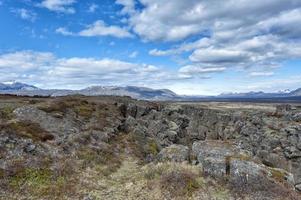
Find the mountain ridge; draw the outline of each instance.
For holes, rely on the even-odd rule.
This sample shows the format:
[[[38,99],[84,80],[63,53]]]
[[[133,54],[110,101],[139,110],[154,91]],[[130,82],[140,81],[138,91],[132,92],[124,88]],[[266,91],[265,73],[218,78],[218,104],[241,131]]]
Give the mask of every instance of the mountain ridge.
[[[183,101],[188,100],[195,101],[204,99],[208,98],[214,100],[225,99],[253,99],[276,98],[282,98],[301,97],[301,88],[292,91],[288,90],[267,93],[262,91],[254,91],[242,93],[222,93],[219,95],[214,96],[196,95],[179,95],[171,90],[167,89],[154,89],[146,87],[132,86],[92,86],[82,89],[78,90],[60,89],[42,89],[35,86],[19,82],[12,82],[8,83],[0,83],[0,94],[8,94],[30,96],[52,96],[54,97],[59,96],[76,95],[76,94],[88,96],[128,96],[136,99],[149,100],[179,100]]]

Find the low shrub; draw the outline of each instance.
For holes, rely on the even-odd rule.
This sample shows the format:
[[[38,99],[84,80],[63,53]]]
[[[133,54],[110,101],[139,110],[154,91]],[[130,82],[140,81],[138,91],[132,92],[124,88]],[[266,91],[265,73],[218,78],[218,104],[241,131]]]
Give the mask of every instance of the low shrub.
[[[197,179],[197,174],[187,171],[173,171],[162,175],[160,183],[162,188],[166,190],[171,194],[175,196],[182,196],[184,195],[191,196],[193,192],[199,188],[200,184]]]

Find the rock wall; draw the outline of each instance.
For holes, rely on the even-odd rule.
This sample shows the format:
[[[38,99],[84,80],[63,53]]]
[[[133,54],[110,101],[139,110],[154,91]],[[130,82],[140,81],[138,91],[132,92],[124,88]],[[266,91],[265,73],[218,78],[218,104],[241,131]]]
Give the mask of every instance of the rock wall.
[[[125,116],[124,131],[136,135],[140,135],[144,144],[140,145],[149,145],[145,141],[154,139],[158,149],[160,151],[159,157],[161,161],[164,158],[174,160],[182,160],[185,155],[185,148],[189,147],[193,152],[190,157],[186,156],[187,160],[197,163],[201,163],[206,171],[215,171],[217,175],[226,174],[226,165],[225,160],[233,157],[234,159],[228,161],[232,165],[230,172],[240,166],[244,169],[254,169],[248,172],[250,176],[256,172],[255,167],[265,172],[268,168],[285,170],[282,178],[300,190],[301,182],[301,127],[298,116],[300,116],[298,109],[294,109],[289,105],[280,105],[275,107],[275,111],[262,111],[254,109],[245,110],[239,109],[216,109],[190,105],[170,104],[166,104],[160,108],[148,106],[143,107],[130,104],[121,106],[127,108]],[[222,142],[222,149],[217,149],[210,144],[219,143]],[[186,146],[181,150],[178,150],[182,145]],[[173,147],[175,144],[180,145],[178,148]]]

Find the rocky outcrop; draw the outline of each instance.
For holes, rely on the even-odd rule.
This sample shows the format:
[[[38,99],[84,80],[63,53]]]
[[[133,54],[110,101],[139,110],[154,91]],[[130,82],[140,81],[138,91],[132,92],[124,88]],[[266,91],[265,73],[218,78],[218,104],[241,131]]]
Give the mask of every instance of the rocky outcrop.
[[[231,182],[235,185],[243,184],[254,185],[258,184],[258,179],[266,180],[262,182],[266,182],[270,180],[284,182],[294,187],[294,179],[292,174],[287,172],[287,171],[274,168],[270,168],[262,164],[260,164],[249,155],[244,152],[240,150],[235,148],[235,145],[232,145],[227,142],[201,141],[203,142],[195,142],[192,147],[192,153],[197,160],[198,164],[205,174],[220,178],[224,178]]]
[[[166,161],[181,162],[188,161],[189,157],[189,148],[183,145],[177,145],[173,144],[161,150],[157,157],[159,161]]]
[[[71,113],[67,113],[65,118],[58,118],[47,113],[33,106],[24,106],[19,108],[18,108],[13,112],[15,115],[17,120],[23,121],[24,120],[29,120],[35,123],[37,123],[41,125],[41,127],[50,132],[55,133],[55,135],[61,135],[59,136],[74,134],[79,132],[79,124],[75,122],[75,117],[73,117]]]
[[[127,118],[124,123],[127,131],[130,131],[128,127],[139,127],[140,131],[143,130],[145,137],[153,137],[160,151],[160,157],[168,157],[168,153],[169,147],[175,144],[187,146],[192,146],[192,153],[197,157],[196,161],[203,165],[205,171],[209,173],[221,175],[227,173],[225,167],[226,157],[236,157],[229,162],[233,164],[233,169],[241,167],[245,169],[250,169],[254,167],[254,171],[248,173],[257,177],[255,168],[263,170],[262,166],[271,167],[276,169],[280,168],[293,175],[295,180],[295,185],[301,184],[300,171],[300,138],[300,125],[295,124],[299,112],[290,105],[280,105],[276,106],[274,111],[244,110],[234,109],[230,110],[216,109],[188,105],[164,104],[159,111],[153,108],[146,107],[137,113],[137,106],[130,105],[127,109]],[[213,147],[209,144],[212,140],[214,144],[220,141],[230,141],[234,143],[225,142],[219,147]],[[238,152],[242,152],[252,159],[250,160],[241,160],[236,158],[241,156]],[[257,162],[261,163],[262,165],[255,164]]]

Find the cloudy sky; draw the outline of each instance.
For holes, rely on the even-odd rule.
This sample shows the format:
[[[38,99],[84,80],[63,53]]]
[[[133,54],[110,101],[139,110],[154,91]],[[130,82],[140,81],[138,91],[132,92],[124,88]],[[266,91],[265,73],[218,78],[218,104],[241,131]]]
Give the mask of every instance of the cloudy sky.
[[[301,88],[301,0],[151,0],[0,0],[0,83],[14,80],[36,85],[42,88],[60,88],[79,89],[93,85],[132,85],[171,89],[180,94],[189,94],[211,95],[225,92],[274,91]]]

